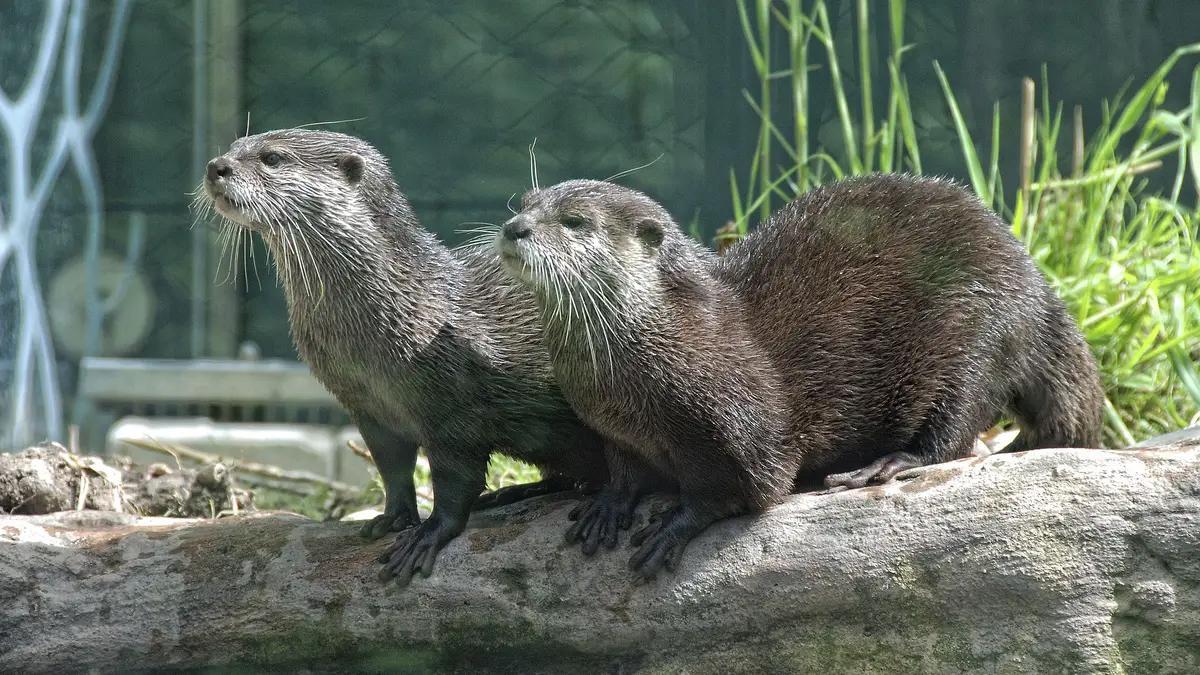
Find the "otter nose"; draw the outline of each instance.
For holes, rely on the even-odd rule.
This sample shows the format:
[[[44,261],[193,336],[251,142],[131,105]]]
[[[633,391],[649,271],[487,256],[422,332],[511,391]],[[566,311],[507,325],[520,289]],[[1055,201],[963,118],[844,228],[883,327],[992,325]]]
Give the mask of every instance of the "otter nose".
[[[532,230],[525,217],[517,216],[506,222],[503,228],[504,237],[510,241],[514,241],[528,237],[532,234]]]
[[[207,165],[207,180],[214,183],[218,177],[223,178],[227,177],[233,173],[233,166],[231,161],[224,157],[219,157],[210,161]]]

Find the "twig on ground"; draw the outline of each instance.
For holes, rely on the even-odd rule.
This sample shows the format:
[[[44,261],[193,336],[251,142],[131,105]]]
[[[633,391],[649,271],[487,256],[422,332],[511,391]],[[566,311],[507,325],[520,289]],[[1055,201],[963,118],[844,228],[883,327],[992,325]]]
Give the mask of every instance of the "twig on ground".
[[[350,450],[357,456],[363,459],[373,466],[375,465],[372,457],[368,449],[351,439],[345,441]]]
[[[181,458],[205,464],[222,462],[236,466],[240,473],[260,476],[280,481],[302,483],[323,487],[337,492],[348,493],[359,492],[358,488],[338,481],[334,481],[305,471],[286,470],[275,466],[209,454],[182,446],[164,444],[154,440],[124,439],[126,443],[144,449],[174,456],[177,460]]]

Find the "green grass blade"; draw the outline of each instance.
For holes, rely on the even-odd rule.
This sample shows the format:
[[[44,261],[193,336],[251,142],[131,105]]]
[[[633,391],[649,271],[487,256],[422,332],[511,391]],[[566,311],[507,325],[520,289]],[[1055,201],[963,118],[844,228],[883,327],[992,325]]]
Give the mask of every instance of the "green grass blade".
[[[946,76],[939,63],[934,61],[934,69],[943,91],[957,134],[973,189],[987,205],[992,203],[988,180],[978,157],[968,129]]]

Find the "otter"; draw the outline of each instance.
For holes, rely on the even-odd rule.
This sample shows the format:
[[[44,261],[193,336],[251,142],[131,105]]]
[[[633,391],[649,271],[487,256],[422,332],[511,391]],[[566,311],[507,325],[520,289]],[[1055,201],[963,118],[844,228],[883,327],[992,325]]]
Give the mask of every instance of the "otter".
[[[561,388],[575,410],[619,448],[648,462],[677,483],[679,504],[632,535],[631,569],[645,579],[676,566],[688,541],[717,519],[764,510],[815,478],[836,491],[889,480],[902,470],[966,456],[978,434],[1010,412],[1022,429],[1008,451],[1051,446],[1098,446],[1104,397],[1094,360],[1074,321],[1006,224],[968,191],[946,180],[878,173],[814,189],[785,206],[720,258],[683,234],[663,207],[636,190],[600,181],[570,181],[524,195],[521,212],[504,225],[495,245],[510,274],[533,291],[543,315],[543,335]],[[612,479],[581,512],[588,536],[625,529],[635,502],[618,467],[610,467]]]
[[[363,526],[363,535],[373,539],[389,531],[401,531],[384,556],[382,576],[407,584],[417,570],[428,577],[439,549],[461,532],[483,488],[489,456],[495,449],[540,467],[548,480],[483,497],[489,506],[568,487],[573,483],[599,484],[608,477],[601,438],[579,420],[559,391],[541,341],[537,311],[530,293],[507,279],[495,257],[481,249],[450,251],[421,227],[406,198],[395,185],[386,159],[366,141],[337,132],[290,129],[244,137],[208,163],[204,190],[217,212],[231,223],[260,234],[270,250],[286,297],[291,333],[300,356],[353,416],[385,483],[385,513]],[[436,502],[430,516],[422,523],[417,514],[412,471],[419,445],[428,453]]]

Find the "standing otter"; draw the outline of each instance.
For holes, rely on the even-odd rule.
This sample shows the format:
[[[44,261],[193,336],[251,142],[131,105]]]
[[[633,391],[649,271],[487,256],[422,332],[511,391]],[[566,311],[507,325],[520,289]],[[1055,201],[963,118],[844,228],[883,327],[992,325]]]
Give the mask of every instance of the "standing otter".
[[[243,138],[208,164],[205,189],[218,213],[232,222],[260,234],[271,251],[287,298],[292,335],[303,361],[351,413],[385,482],[386,512],[362,528],[365,536],[377,537],[389,530],[403,530],[387,554],[383,575],[407,583],[418,569],[428,576],[439,549],[462,530],[484,483],[489,454],[496,449],[541,467],[551,479],[535,487],[523,486],[488,500],[497,503],[561,487],[564,477],[585,482],[603,481],[607,475],[600,437],[583,425],[564,400],[554,380],[541,339],[536,308],[529,294],[506,278],[494,257],[483,252],[451,253],[423,228],[392,178],[386,159],[368,143],[344,134],[319,131],[280,130]],[[412,473],[418,445],[428,452],[436,501],[431,516],[420,524],[416,509]]]
[[[571,181],[524,195],[521,212],[506,224],[496,244],[509,272],[532,289],[542,309],[545,338],[563,393],[586,422],[678,480],[680,505],[634,535],[631,568],[648,578],[664,565],[673,570],[687,541],[716,519],[763,509],[781,500],[796,484],[833,470],[856,469],[825,478],[830,487],[857,487],[890,479],[904,469],[965,456],[977,435],[1009,410],[1023,429],[1010,449],[1098,444],[1103,396],[1094,361],[1072,319],[1006,225],[971,194],[947,181],[875,174],[810,191],[785,207],[720,259],[685,236],[662,207],[638,191],[599,181]],[[611,531],[627,524],[630,500],[614,478],[584,511],[592,530]]]

